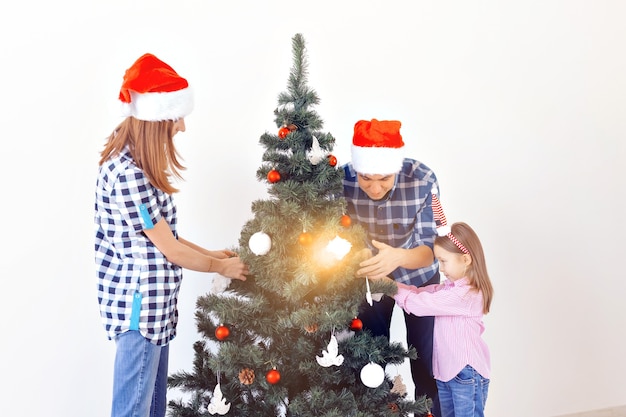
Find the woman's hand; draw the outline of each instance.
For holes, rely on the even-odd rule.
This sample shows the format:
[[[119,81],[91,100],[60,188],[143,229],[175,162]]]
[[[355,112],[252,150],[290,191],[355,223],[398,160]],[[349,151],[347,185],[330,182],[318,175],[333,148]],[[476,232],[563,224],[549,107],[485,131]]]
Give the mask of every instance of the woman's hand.
[[[249,270],[248,266],[241,261],[239,257],[235,256],[224,258],[221,259],[217,258],[213,260],[213,267],[217,273],[226,277],[234,279],[238,279],[244,281],[246,280],[246,275],[249,274]]]
[[[222,259],[236,257],[237,253],[233,251],[225,249],[222,250],[212,251],[211,252],[210,250],[208,254],[213,257],[218,259]]]

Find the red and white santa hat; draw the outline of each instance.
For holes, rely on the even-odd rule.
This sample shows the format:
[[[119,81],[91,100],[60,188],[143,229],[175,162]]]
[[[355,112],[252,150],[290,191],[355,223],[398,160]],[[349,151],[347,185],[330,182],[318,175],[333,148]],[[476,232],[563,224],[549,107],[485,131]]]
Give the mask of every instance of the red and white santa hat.
[[[404,144],[400,132],[401,122],[393,120],[382,120],[372,119],[371,121],[361,120],[355,123],[352,147],[352,164],[356,172],[364,174],[376,174],[385,175],[399,172],[402,166],[404,158],[403,148]]]
[[[438,189],[435,187],[433,187],[431,192],[432,198],[432,206],[433,214],[437,229],[438,236],[446,236],[465,254],[469,254],[469,250],[452,234],[451,226],[449,226],[444,212],[441,205],[440,201],[438,197]]]
[[[177,120],[190,114],[193,109],[193,95],[187,80],[178,75],[175,70],[152,54],[146,53],[137,60],[125,73],[122,86],[118,97],[122,103],[122,114],[126,117],[131,116],[139,120],[150,121]]]

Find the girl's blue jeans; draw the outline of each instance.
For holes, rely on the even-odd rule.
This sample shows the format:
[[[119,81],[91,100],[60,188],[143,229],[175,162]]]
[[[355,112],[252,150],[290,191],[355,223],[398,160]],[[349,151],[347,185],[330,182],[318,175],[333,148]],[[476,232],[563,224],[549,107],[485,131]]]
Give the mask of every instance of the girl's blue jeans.
[[[489,383],[489,379],[484,378],[468,364],[458,375],[448,382],[444,382],[437,380],[438,391],[441,413],[441,417],[484,417],[484,409],[487,398]]]
[[[166,401],[169,345],[159,346],[153,344],[142,336],[138,331],[128,331],[117,336],[115,340],[116,344],[116,352],[114,368],[113,395],[111,417],[164,417],[167,405]]]

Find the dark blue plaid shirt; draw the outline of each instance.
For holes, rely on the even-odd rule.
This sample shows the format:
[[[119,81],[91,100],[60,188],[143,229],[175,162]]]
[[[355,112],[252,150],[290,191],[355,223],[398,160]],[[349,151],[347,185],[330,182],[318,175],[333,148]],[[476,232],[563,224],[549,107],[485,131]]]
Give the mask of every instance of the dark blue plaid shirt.
[[[97,181],[95,204],[95,257],[98,281],[98,296],[102,321],[109,339],[129,330],[134,291],[139,290],[142,295],[139,329],[140,333],[154,344],[165,345],[175,337],[178,318],[177,302],[182,276],[182,268],[168,261],[143,232],[146,227],[139,210],[141,205],[145,205],[150,220],[154,225],[162,218],[166,219],[176,237],[176,208],[171,196],[152,186],[143,172],[134,163],[127,149],[119,155],[107,161],[100,167]]]
[[[396,176],[395,183],[387,198],[377,201],[372,200],[359,188],[356,172],[350,163],[343,166],[345,177],[343,182],[348,214],[368,231],[369,246],[376,254],[376,250],[371,244],[371,240],[381,241],[393,247],[409,249],[422,245],[427,245],[432,249],[437,232],[432,207],[432,191],[438,193],[438,184],[434,172],[423,164],[416,160],[405,158],[400,172]],[[436,260],[431,266],[417,269],[408,269],[400,267],[393,271],[391,275],[398,282],[419,286],[428,281],[437,272],[438,264]]]

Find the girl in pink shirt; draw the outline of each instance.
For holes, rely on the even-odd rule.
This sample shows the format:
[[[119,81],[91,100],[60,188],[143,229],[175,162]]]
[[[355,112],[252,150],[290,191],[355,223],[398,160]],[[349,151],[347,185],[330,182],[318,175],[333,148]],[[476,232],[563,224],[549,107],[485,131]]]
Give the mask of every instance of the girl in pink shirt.
[[[488,313],[493,295],[493,289],[487,270],[482,246],[477,235],[470,226],[464,223],[453,223],[449,233],[438,236],[434,244],[434,254],[439,263],[440,271],[447,278],[444,282],[420,288],[398,283],[398,292],[394,296],[397,304],[407,312],[419,316],[435,316],[433,347],[433,371],[438,387],[438,394],[442,415],[437,417],[483,417],[488,390],[490,374],[490,357],[488,348],[481,336],[484,331],[483,315]]]

